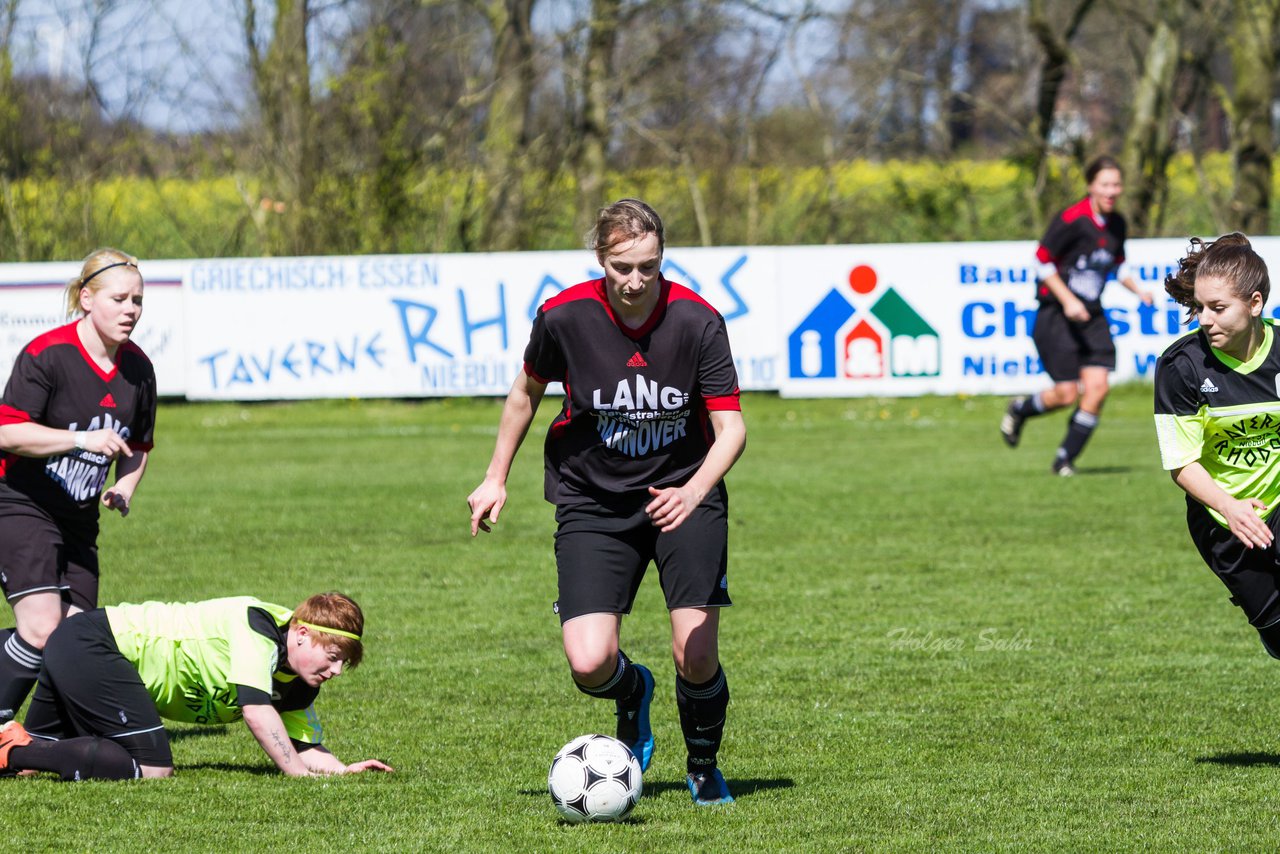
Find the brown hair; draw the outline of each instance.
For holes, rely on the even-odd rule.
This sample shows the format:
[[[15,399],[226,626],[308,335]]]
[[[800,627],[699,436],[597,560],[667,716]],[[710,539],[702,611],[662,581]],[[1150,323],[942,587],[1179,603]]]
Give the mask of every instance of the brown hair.
[[[94,250],[83,260],[80,275],[68,281],[65,291],[67,317],[73,317],[81,312],[80,299],[82,291],[92,283],[91,290],[96,292],[103,285],[103,280],[96,277],[108,269],[124,265],[137,269],[137,259],[119,250],[107,247]]]
[[[1084,176],[1086,180],[1086,184],[1092,184],[1094,180],[1100,172],[1109,169],[1113,169],[1121,173],[1123,178],[1123,170],[1120,164],[1115,158],[1108,155],[1102,155],[1097,157],[1087,165],[1084,171]]]
[[[594,250],[601,261],[608,250],[622,242],[639,238],[646,234],[656,234],[660,253],[664,250],[664,228],[661,218],[649,205],[638,199],[625,198],[599,210],[594,228],[588,234],[586,240],[588,247]]]
[[[334,591],[310,596],[293,611],[290,627],[306,622],[312,634],[312,643],[336,646],[345,659],[347,667],[354,668],[359,665],[363,654],[362,636],[364,627],[363,613],[357,603],[346,595]],[[357,636],[349,637],[324,631],[326,627]]]
[[[1203,275],[1222,279],[1229,284],[1234,295],[1243,300],[1249,300],[1254,293],[1260,293],[1265,304],[1269,296],[1269,275],[1265,262],[1252,248],[1247,237],[1238,231],[1209,242],[1191,237],[1189,252],[1180,260],[1177,272],[1165,277],[1165,290],[1171,298],[1188,309],[1188,321],[1196,316],[1198,307],[1194,297],[1194,285],[1197,277]]]

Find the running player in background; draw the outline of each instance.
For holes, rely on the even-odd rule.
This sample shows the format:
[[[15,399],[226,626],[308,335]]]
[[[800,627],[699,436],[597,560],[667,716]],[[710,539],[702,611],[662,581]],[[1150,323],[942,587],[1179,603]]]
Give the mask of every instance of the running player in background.
[[[307,599],[293,611],[245,596],[182,604],[152,602],[94,610],[66,618],[48,641],[38,687],[23,725],[14,720],[0,729],[0,772],[54,771],[64,780],[168,777],[174,774],[172,752],[161,718],[200,724],[230,723],[242,718],[263,750],[284,775],[307,776],[393,770],[376,759],[345,765],[321,744],[321,726],[313,705],[322,684],[361,663],[364,620],[358,604],[340,593],[321,593]]]
[[[1162,464],[1187,495],[1187,522],[1190,535],[1204,561],[1229,589],[1232,603],[1241,608],[1270,656],[1280,658],[1280,570],[1275,543],[1280,527],[1280,513],[1274,512],[1280,500],[1280,351],[1274,322],[1261,316],[1270,291],[1267,267],[1245,236],[1234,232],[1208,244],[1195,239],[1176,273],[1166,279],[1166,290],[1201,326],[1175,341],[1158,360],[1155,378],[1155,418]]]
[[[83,260],[81,274],[67,284],[67,313],[80,319],[36,337],[17,357],[0,403],[0,586],[14,612],[16,628],[0,631],[0,724],[14,716],[37,679],[45,642],[64,616],[96,607],[99,582],[98,554],[99,504],[127,516],[151,449],[156,409],[156,382],[150,361],[130,338],[142,314],[143,282],[135,258],[113,249],[99,249]],[[114,459],[116,484],[105,485]]]
[[[1153,294],[1139,288],[1125,263],[1126,220],[1114,209],[1124,187],[1121,168],[1115,159],[1102,155],[1086,167],[1087,196],[1058,214],[1048,227],[1037,249],[1037,297],[1040,305],[1035,319],[1033,338],[1043,366],[1055,385],[1040,393],[1011,400],[1001,423],[1001,434],[1010,448],[1018,445],[1025,420],[1078,403],[1052,465],[1052,472],[1065,477],[1075,473],[1075,462],[1096,427],[1109,389],[1108,374],[1116,365],[1115,347],[1101,301],[1102,290],[1113,271],[1122,284],[1150,306]]]
[[[522,370],[513,384],[502,414],[496,448],[483,481],[469,497],[472,536],[496,523],[505,503],[508,472],[549,383],[564,382],[567,395],[545,441],[545,498],[556,506],[557,611],[572,679],[582,693],[616,703],[617,733],[647,770],[655,744],[648,716],[655,683],[649,668],[631,662],[619,647],[622,616],[629,612],[648,563],[656,563],[670,616],[678,709],[687,750],[687,783],[695,804],[721,804],[733,800],[717,762],[730,692],[718,656],[718,609],[730,604],[727,586],[727,492],[722,479],[744,450],[746,431],[740,410],[738,382],[723,318],[694,292],[661,277],[664,231],[658,214],[640,200],[623,199],[601,210],[590,240],[605,277],[574,286],[545,302],[535,319]]]

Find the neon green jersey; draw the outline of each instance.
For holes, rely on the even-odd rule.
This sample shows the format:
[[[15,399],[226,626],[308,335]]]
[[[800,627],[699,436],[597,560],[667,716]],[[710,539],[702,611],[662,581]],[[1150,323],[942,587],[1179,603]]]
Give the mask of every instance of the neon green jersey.
[[[1257,513],[1266,519],[1280,502],[1280,351],[1273,321],[1266,320],[1263,329],[1263,341],[1249,362],[1241,362],[1211,347],[1202,331],[1191,332],[1175,341],[1158,360],[1155,381],[1155,419],[1163,467],[1171,471],[1197,461],[1223,490],[1237,499],[1258,499],[1267,506]],[[1227,524],[1217,511],[1208,510],[1220,524]]]
[[[267,694],[280,713],[290,738],[306,744],[320,744],[321,729],[311,702],[318,690],[307,686],[292,673],[282,672],[285,632],[292,610],[249,597],[232,597],[193,603],[160,603],[124,604],[104,608],[120,652],[136,667],[162,718],[191,723],[230,723],[243,718],[235,686],[245,686]]]

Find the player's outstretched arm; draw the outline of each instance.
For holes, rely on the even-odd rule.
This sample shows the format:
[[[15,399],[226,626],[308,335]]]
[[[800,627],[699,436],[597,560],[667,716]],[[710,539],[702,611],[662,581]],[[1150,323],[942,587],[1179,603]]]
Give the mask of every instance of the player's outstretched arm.
[[[646,507],[646,511],[653,525],[666,532],[676,529],[701,503],[708,493],[726,475],[745,449],[746,427],[741,411],[736,410],[711,411],[710,416],[715,438],[702,464],[690,479],[682,486],[662,489],[648,488],[652,499]]]
[[[359,773],[372,770],[390,773],[394,771],[392,767],[376,759],[365,760],[346,765],[321,745],[311,749],[302,751],[300,755],[304,763],[311,772],[318,774],[328,774]]]
[[[490,525],[496,523],[506,500],[506,481],[516,454],[527,433],[547,386],[532,378],[522,369],[514,382],[505,402],[500,422],[495,449],[483,481],[467,499],[471,514],[471,533],[474,538],[479,531],[490,532]]]
[[[242,707],[244,721],[262,748],[280,771],[289,776],[309,776],[314,773],[306,765],[290,740],[283,721],[276,709],[268,704],[249,704]]]

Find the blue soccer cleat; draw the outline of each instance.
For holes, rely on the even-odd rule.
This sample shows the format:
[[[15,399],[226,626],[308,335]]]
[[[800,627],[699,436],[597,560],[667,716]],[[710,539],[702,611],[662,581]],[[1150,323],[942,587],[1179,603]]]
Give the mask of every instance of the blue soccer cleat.
[[[708,773],[688,773],[686,781],[694,804],[702,806],[734,803],[734,799],[729,791],[727,784],[720,770],[717,768]]]
[[[643,695],[637,707],[625,707],[620,701],[617,706],[617,739],[626,744],[640,764],[642,772],[649,767],[655,747],[655,739],[650,723],[650,707],[655,688],[655,680],[649,669],[642,665],[633,664],[644,686]]]

